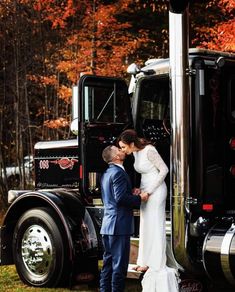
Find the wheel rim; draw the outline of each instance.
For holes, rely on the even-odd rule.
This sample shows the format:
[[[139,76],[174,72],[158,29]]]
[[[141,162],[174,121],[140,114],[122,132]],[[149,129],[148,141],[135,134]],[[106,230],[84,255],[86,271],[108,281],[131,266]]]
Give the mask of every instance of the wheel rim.
[[[44,228],[38,225],[32,225],[26,230],[22,239],[21,253],[24,265],[29,272],[35,277],[42,277],[48,274],[53,261],[53,247],[49,235]]]

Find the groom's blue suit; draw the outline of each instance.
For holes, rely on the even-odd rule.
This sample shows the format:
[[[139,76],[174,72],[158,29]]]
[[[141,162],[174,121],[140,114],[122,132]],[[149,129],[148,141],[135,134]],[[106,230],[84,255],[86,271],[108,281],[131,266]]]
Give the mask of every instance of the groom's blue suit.
[[[104,206],[104,215],[102,223],[101,232],[103,239],[104,248],[103,267],[101,272],[100,287],[100,292],[123,292],[124,289],[129,259],[130,243],[130,236],[133,232],[133,208],[139,208],[141,202],[141,198],[132,194],[132,187],[128,175],[122,167],[111,163],[101,179],[101,187]]]

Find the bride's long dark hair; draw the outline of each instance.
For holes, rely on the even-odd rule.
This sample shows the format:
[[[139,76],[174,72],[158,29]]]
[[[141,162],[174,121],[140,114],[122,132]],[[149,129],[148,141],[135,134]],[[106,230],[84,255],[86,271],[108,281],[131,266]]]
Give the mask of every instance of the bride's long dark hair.
[[[128,129],[124,131],[120,134],[120,135],[117,140],[117,142],[118,144],[120,140],[121,141],[125,144],[130,145],[131,143],[135,143],[134,144],[138,149],[142,149],[147,145],[151,144],[152,143],[144,138],[142,138],[138,137],[136,131],[133,129]]]

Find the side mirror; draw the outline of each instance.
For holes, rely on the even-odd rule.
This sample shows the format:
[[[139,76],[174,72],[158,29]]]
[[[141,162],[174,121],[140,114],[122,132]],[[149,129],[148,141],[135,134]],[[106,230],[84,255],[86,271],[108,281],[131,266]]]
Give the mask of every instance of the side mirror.
[[[73,86],[72,91],[72,121],[70,127],[72,133],[76,135],[78,135],[78,103],[78,86]]]
[[[127,69],[127,73],[134,75],[135,75],[140,72],[140,70],[136,64],[134,63],[133,63],[129,65]]]

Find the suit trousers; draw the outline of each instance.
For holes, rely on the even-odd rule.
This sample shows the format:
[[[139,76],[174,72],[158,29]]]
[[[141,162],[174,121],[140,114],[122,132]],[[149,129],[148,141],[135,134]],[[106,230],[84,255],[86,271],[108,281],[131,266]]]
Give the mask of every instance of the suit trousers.
[[[127,273],[128,265],[129,261],[130,247],[130,235],[103,235],[102,237],[104,248],[103,263],[103,267],[101,271],[100,280],[100,292],[123,292],[125,287],[125,280]]]

